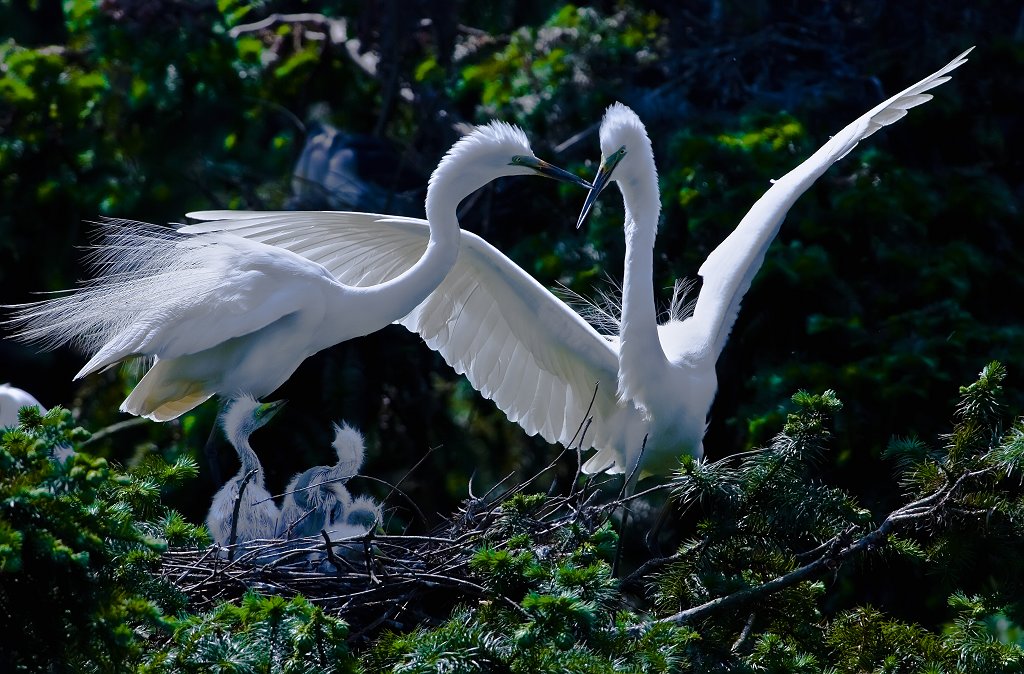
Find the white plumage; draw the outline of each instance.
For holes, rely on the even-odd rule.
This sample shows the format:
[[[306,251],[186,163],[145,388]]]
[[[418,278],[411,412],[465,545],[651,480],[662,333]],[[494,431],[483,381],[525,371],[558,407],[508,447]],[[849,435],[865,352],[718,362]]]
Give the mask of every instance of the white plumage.
[[[235,537],[235,544],[261,539],[269,539],[275,536],[280,513],[266,488],[263,468],[249,442],[249,436],[268,422],[283,405],[283,401],[263,404],[249,396],[239,396],[230,403],[220,419],[225,434],[238,454],[241,464],[239,472],[225,483],[215,495],[206,519],[206,524],[214,541],[219,545],[228,545],[230,540],[234,508],[241,484],[249,473],[254,472],[241,493]]]
[[[586,463],[586,470],[622,472],[636,464],[645,435],[649,437],[642,461],[644,472],[667,473],[681,454],[701,455],[707,414],[717,387],[715,364],[738,313],[740,302],[791,204],[831,165],[876,130],[901,118],[908,109],[930,99],[924,92],[948,80],[950,72],[965,62],[966,51],[940,70],[879,105],[847,126],[813,155],[773,185],[701,267],[704,284],[692,318],[657,326],[651,283],[651,257],[660,204],[651,144],[641,123],[625,106],[612,106],[602,125],[602,151],[606,161],[625,143],[628,148],[614,174],[627,206],[626,234],[628,246],[621,339],[600,334],[569,307],[482,238],[466,232],[451,272],[424,301],[398,322],[417,333],[457,371],[529,433],[568,445],[585,416],[593,396],[592,422],[582,447],[600,450]],[[188,214],[202,223],[185,228],[194,232],[226,232],[290,250],[321,264],[343,283],[362,286],[383,283],[411,268],[427,245],[430,229],[424,220],[358,213],[332,212],[252,212],[208,211]]]
[[[216,394],[231,396],[242,393],[259,397],[270,393],[287,380],[305,358],[333,344],[373,332],[408,314],[444,279],[456,257],[460,231],[455,209],[466,196],[501,175],[543,175],[589,187],[589,183],[535,158],[523,131],[502,122],[481,126],[455,143],[431,176],[425,208],[431,225],[417,257],[385,283],[355,287],[335,278],[317,262],[283,249],[224,233],[196,234],[128,221],[106,221],[102,226],[103,237],[92,258],[100,275],[64,297],[18,306],[10,323],[21,339],[40,342],[47,348],[71,342],[92,355],[76,379],[125,360],[140,358],[153,362],[150,369],[121,406],[122,411],[160,421],[173,419]]]
[[[47,410],[39,402],[36,398],[26,391],[8,384],[0,384],[0,428],[18,426],[18,413],[21,408],[34,406],[38,408],[41,414],[45,414]]]
[[[925,92],[951,79],[948,74],[965,62],[969,49],[940,70],[885,101],[844,128],[813,155],[772,185],[700,267],[703,283],[691,316],[681,320],[674,318],[658,326],[653,289],[653,249],[660,209],[657,179],[651,143],[639,118],[621,103],[610,107],[601,126],[602,164],[580,218],[581,223],[598,193],[613,180],[622,192],[625,209],[626,260],[618,357],[618,396],[644,412],[650,438],[642,458],[642,467],[651,472],[666,472],[676,466],[676,458],[683,452],[700,457],[708,413],[717,389],[716,364],[736,320],[741,302],[791,206],[832,164],[848,154],[863,139],[904,116],[908,109],[932,99]],[[629,468],[637,461],[637,454],[606,447],[590,459],[587,468],[596,471],[609,462]]]
[[[377,525],[383,523],[383,516],[381,506],[371,497],[363,495],[352,498],[345,509],[332,512],[325,522],[325,528],[332,541],[339,539],[362,536],[375,529]]]
[[[317,535],[333,517],[342,517],[353,501],[345,486],[346,482],[361,469],[365,455],[365,442],[360,432],[348,424],[334,425],[335,435],[332,445],[339,461],[332,466],[316,466],[294,476],[286,488],[276,535],[285,538],[296,538]]]

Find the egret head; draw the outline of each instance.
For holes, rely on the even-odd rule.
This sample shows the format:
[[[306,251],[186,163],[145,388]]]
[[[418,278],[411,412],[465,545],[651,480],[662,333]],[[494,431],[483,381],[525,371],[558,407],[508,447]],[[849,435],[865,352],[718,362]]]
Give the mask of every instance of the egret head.
[[[439,164],[430,179],[431,185],[453,172],[472,191],[499,177],[518,175],[538,175],[575,184],[590,189],[590,183],[573,174],[536,157],[524,132],[519,128],[504,122],[496,121],[477,127],[454,144]]]
[[[280,409],[287,402],[282,400],[268,403],[262,403],[248,395],[242,395],[231,401],[226,411],[222,416],[221,423],[227,437],[234,442],[236,438],[246,438],[269,421]]]
[[[383,517],[382,510],[379,504],[370,497],[366,496],[358,496],[353,499],[346,513],[345,523],[354,527],[360,527],[365,531],[369,531],[379,524],[383,522]]]
[[[620,103],[614,103],[606,110],[600,129],[601,164],[578,220],[577,227],[582,225],[601,192],[613,181],[629,182],[636,179],[640,176],[656,174],[653,162],[653,149],[645,128],[637,115],[628,107]]]

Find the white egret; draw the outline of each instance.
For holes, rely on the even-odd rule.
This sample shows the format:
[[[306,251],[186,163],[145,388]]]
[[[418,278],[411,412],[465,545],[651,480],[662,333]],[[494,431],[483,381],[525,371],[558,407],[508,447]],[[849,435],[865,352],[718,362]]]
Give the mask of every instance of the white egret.
[[[835,162],[848,154],[860,141],[906,115],[908,110],[933,98],[925,92],[949,80],[949,73],[964,63],[969,49],[938,71],[887,100],[849,124],[800,165],[775,182],[720,245],[710,253],[698,272],[703,282],[691,316],[658,324],[653,291],[653,250],[660,210],[660,200],[652,147],[643,124],[631,109],[617,103],[607,110],[600,132],[602,162],[577,224],[582,224],[599,193],[612,181],[619,185],[625,208],[626,259],[620,323],[618,396],[643,410],[649,424],[650,441],[641,460],[646,469],[656,472],[671,470],[681,451],[700,458],[707,417],[717,390],[716,364],[738,315],[741,302],[792,204]],[[610,461],[630,467],[637,458],[614,449],[601,451],[589,461],[594,469]]]
[[[93,354],[76,379],[131,358],[152,359],[153,365],[121,406],[122,411],[160,421],[173,419],[218,393],[224,395],[249,394],[257,397],[269,394],[287,380],[305,358],[331,345],[376,331],[409,313],[444,279],[458,255],[460,230],[455,208],[466,196],[500,176],[543,175],[589,187],[589,183],[535,157],[523,131],[508,124],[495,122],[477,128],[454,144],[431,176],[425,206],[431,230],[421,257],[384,283],[357,287],[345,285],[317,263],[289,251],[225,234],[195,235],[141,223],[110,221],[104,224],[105,238],[92,256],[103,275],[63,297],[17,306],[11,324],[21,339],[40,342],[51,347],[72,342]]]
[[[647,473],[667,473],[681,454],[701,455],[707,415],[717,387],[715,364],[735,320],[741,300],[790,206],[827,168],[873,132],[903,117],[908,109],[931,99],[924,92],[949,80],[948,73],[965,62],[967,50],[943,68],[862,115],[786,176],[776,181],[699,269],[704,282],[693,317],[657,326],[652,287],[652,253],[660,205],[652,147],[640,121],[624,106],[613,106],[600,129],[603,160],[599,175],[603,187],[614,174],[626,203],[627,254],[620,342],[618,336],[600,334],[569,307],[482,238],[466,232],[452,271],[426,300],[398,322],[422,336],[426,343],[527,432],[568,446],[588,411],[593,419],[581,446],[599,450],[583,467],[589,472],[625,472],[637,464],[645,436],[648,440],[640,466]],[[344,284],[380,284],[409,268],[421,254],[431,231],[424,220],[345,212],[253,212],[209,211],[188,214],[202,223],[184,228],[194,232],[227,232],[290,250],[322,264]],[[590,193],[581,221],[599,191]]]
[[[365,443],[362,435],[349,424],[334,425],[335,435],[332,445],[338,457],[338,462],[332,466],[316,466],[294,476],[287,486],[276,535],[283,538],[294,538],[318,535],[332,512],[345,512],[353,500],[344,484],[361,469],[365,455]]]
[[[226,482],[214,497],[205,522],[214,541],[219,545],[226,545],[230,543],[235,505],[242,483],[246,482],[237,511],[238,520],[235,530],[235,543],[242,543],[253,540],[271,538],[275,536],[280,513],[265,485],[264,469],[249,442],[249,436],[268,422],[285,402],[261,403],[250,396],[243,395],[231,401],[220,419],[225,434],[239,456],[241,467],[238,473]]]
[[[36,398],[26,391],[8,384],[0,384],[0,428],[17,426],[19,424],[18,413],[21,408],[34,406],[38,408],[41,414],[45,414],[47,410],[39,402]]]

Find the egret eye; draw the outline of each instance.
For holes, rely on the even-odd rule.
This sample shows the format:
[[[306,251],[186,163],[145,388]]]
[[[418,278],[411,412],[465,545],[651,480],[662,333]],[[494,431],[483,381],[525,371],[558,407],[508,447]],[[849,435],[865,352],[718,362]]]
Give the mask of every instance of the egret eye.
[[[516,155],[518,156],[513,156],[512,160],[510,162],[511,165],[519,165],[523,163],[523,158],[524,157]]]

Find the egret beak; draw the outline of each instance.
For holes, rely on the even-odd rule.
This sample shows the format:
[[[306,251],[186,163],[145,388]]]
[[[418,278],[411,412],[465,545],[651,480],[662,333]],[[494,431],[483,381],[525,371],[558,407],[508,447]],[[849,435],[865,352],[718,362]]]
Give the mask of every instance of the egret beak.
[[[272,418],[287,402],[287,400],[279,400],[274,402],[264,403],[260,406],[262,409],[262,416],[264,423]]]
[[[603,158],[600,165],[592,187],[586,199],[577,223],[578,230],[584,222],[601,192],[609,185],[613,171],[626,154],[625,145],[608,158]]]
[[[516,156],[511,163],[515,165],[522,166],[530,169],[539,175],[557,180],[563,182],[574,184],[588,189],[592,188],[592,184],[570,172],[555,166],[545,161],[535,157],[529,156]]]

